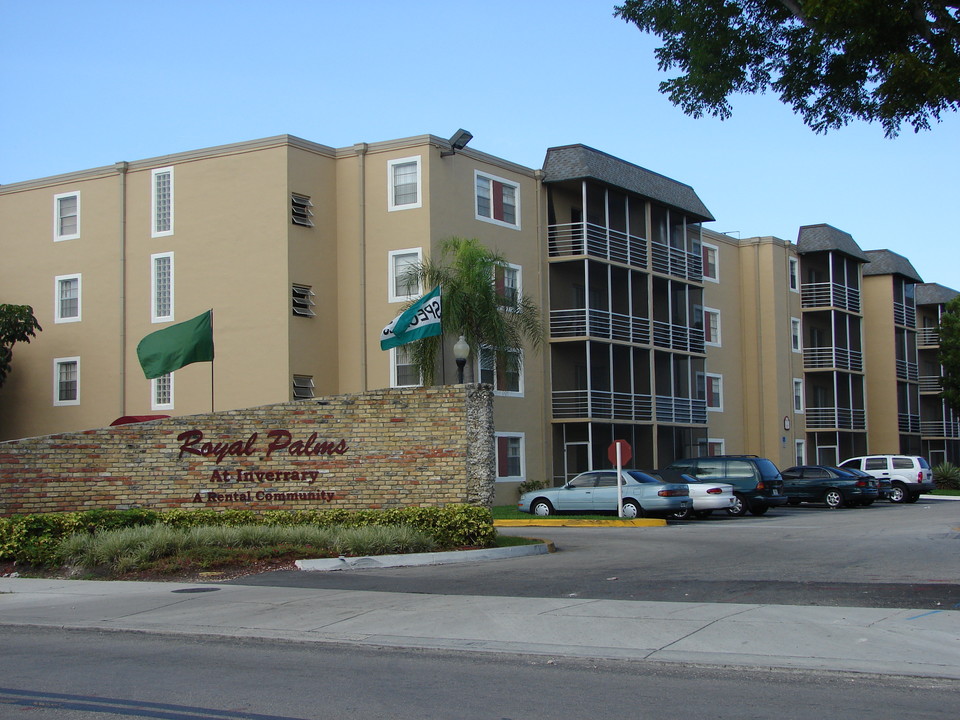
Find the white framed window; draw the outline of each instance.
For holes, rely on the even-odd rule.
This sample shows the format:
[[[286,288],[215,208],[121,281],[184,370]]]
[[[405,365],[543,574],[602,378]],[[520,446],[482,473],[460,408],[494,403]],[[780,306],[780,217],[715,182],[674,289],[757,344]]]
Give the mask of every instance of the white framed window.
[[[522,481],[525,477],[525,437],[523,433],[495,433],[496,447],[497,481]]]
[[[699,397],[706,401],[707,411],[723,411],[722,375],[710,373],[698,373],[697,377]]]
[[[390,251],[388,259],[388,284],[389,302],[398,302],[407,301],[419,297],[422,293],[420,285],[413,273],[414,267],[421,262],[422,248],[411,248],[402,250]]]
[[[396,159],[388,161],[388,211],[418,208],[422,206],[421,191],[421,173],[420,156]]]
[[[390,355],[391,375],[390,382],[392,387],[417,387],[422,385],[422,379],[418,370],[412,361],[410,349],[407,345],[403,345],[390,349]]]
[[[801,320],[797,318],[791,318],[791,341],[792,351],[797,353],[802,352]]]
[[[79,322],[81,318],[81,274],[55,276],[55,323]]]
[[[705,243],[701,243],[702,263],[703,267],[702,271],[703,279],[712,282],[719,282],[719,247]]]
[[[522,267],[511,263],[501,265],[496,265],[494,269],[494,282],[496,293],[503,305],[514,309],[522,291]]]
[[[703,307],[704,340],[707,345],[716,346],[721,346],[720,310],[706,307]]]
[[[54,196],[54,242],[80,238],[80,192],[75,192],[58,194]]]
[[[315,307],[315,294],[310,286],[294,284],[291,289],[292,314],[296,316],[307,317],[314,317],[316,312],[312,309]]]
[[[520,193],[518,184],[505,179],[475,171],[475,210],[477,219],[520,230]]]
[[[53,362],[54,381],[53,406],[65,406],[80,405],[80,357],[65,357],[63,358],[55,358]]]
[[[168,373],[151,380],[151,410],[170,410],[174,408],[174,377],[173,373]]]
[[[789,290],[796,292],[800,292],[799,271],[799,259],[791,256],[788,260],[788,270]]]
[[[294,400],[304,400],[314,398],[314,383],[313,376],[305,375],[298,375],[294,374],[292,380],[292,395]]]
[[[806,441],[802,439],[795,440],[795,465],[801,466],[806,464]]]
[[[151,315],[153,323],[172,321],[174,317],[174,252],[151,254]]]
[[[174,173],[172,167],[155,169],[152,172],[151,197],[151,217],[152,221],[151,236],[155,238],[174,234]]]
[[[523,397],[523,377],[520,352],[516,350],[511,350],[498,357],[491,347],[481,347],[478,354],[479,376],[480,382],[492,385],[496,395]]]
[[[716,438],[705,438],[698,441],[699,455],[703,457],[725,455],[725,440]]]
[[[803,380],[800,378],[793,378],[794,409],[795,413],[804,413],[804,395]]]
[[[314,216],[311,209],[313,205],[309,196],[307,196],[295,193],[291,193],[291,220],[293,224],[308,227],[313,227],[315,223],[310,219]]]

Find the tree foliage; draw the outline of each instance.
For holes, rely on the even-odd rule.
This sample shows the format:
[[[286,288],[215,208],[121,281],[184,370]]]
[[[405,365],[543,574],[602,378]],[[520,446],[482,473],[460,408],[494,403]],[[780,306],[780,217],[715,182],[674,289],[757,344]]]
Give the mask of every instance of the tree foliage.
[[[759,93],[771,88],[817,133],[840,127],[856,118],[882,124],[888,137],[897,136],[902,122],[913,126],[914,130],[929,129],[931,119],[939,121],[941,112],[960,109],[960,3],[953,0],[628,0],[616,7],[614,15],[660,37],[664,45],[656,50],[660,70],[680,69],[683,75],[660,83],[660,90],[687,114],[698,118],[705,113],[727,119],[733,112],[728,98],[735,93]]]
[[[33,314],[32,308],[27,305],[0,304],[0,386],[1,388],[11,370],[12,348],[16,342],[30,342],[30,338],[35,337],[36,333],[42,329]]]
[[[481,347],[488,347],[496,354],[497,360],[510,367],[522,362],[522,349],[525,343],[538,348],[544,335],[539,309],[530,297],[520,292],[513,295],[498,292],[495,280],[499,271],[509,266],[502,255],[483,246],[475,239],[451,238],[443,243],[439,260],[428,259],[414,267],[411,272],[424,288],[442,287],[442,323],[444,334],[415,341],[407,345],[412,364],[417,367],[425,384],[431,385],[435,383],[437,364],[444,337],[456,338],[462,334],[474,353]]]
[[[946,312],[940,317],[939,360],[942,367],[942,375],[941,382],[943,389],[941,395],[954,411],[960,413],[960,296],[957,296],[946,305]]]

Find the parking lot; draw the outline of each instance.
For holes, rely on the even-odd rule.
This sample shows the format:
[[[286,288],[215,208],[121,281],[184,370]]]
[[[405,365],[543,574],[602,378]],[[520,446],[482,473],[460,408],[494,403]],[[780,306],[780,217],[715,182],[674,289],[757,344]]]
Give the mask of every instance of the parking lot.
[[[248,584],[464,595],[488,595],[526,597],[563,597],[680,602],[740,602],[808,605],[960,609],[960,500],[924,498],[912,505],[879,502],[868,508],[829,510],[816,504],[776,509],[761,517],[730,517],[720,513],[704,520],[673,522],[663,528],[503,528],[503,534],[543,538],[557,545],[557,553],[488,562],[412,568],[373,569],[333,573],[275,572],[236,580],[237,584]]]

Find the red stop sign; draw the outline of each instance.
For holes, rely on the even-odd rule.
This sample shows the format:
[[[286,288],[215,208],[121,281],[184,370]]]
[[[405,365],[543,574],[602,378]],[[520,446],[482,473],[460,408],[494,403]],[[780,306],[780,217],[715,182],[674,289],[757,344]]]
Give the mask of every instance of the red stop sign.
[[[608,453],[608,458],[615,467],[617,463],[617,447],[620,446],[620,458],[621,464],[627,463],[632,457],[632,450],[630,445],[627,441],[620,439],[621,440],[616,440],[609,446]]]

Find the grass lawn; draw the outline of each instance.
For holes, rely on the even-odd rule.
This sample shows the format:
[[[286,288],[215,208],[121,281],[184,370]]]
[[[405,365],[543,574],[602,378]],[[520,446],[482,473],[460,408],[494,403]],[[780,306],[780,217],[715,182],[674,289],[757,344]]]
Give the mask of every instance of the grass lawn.
[[[502,505],[492,507],[492,512],[494,520],[513,520],[517,519],[528,520],[533,516],[529,513],[524,513],[517,510],[515,505]],[[588,514],[575,514],[576,519],[596,519],[609,520],[617,515],[615,513],[600,515],[602,514]]]
[[[960,496],[960,490],[944,489],[937,489],[931,494],[935,495],[948,496]]]

